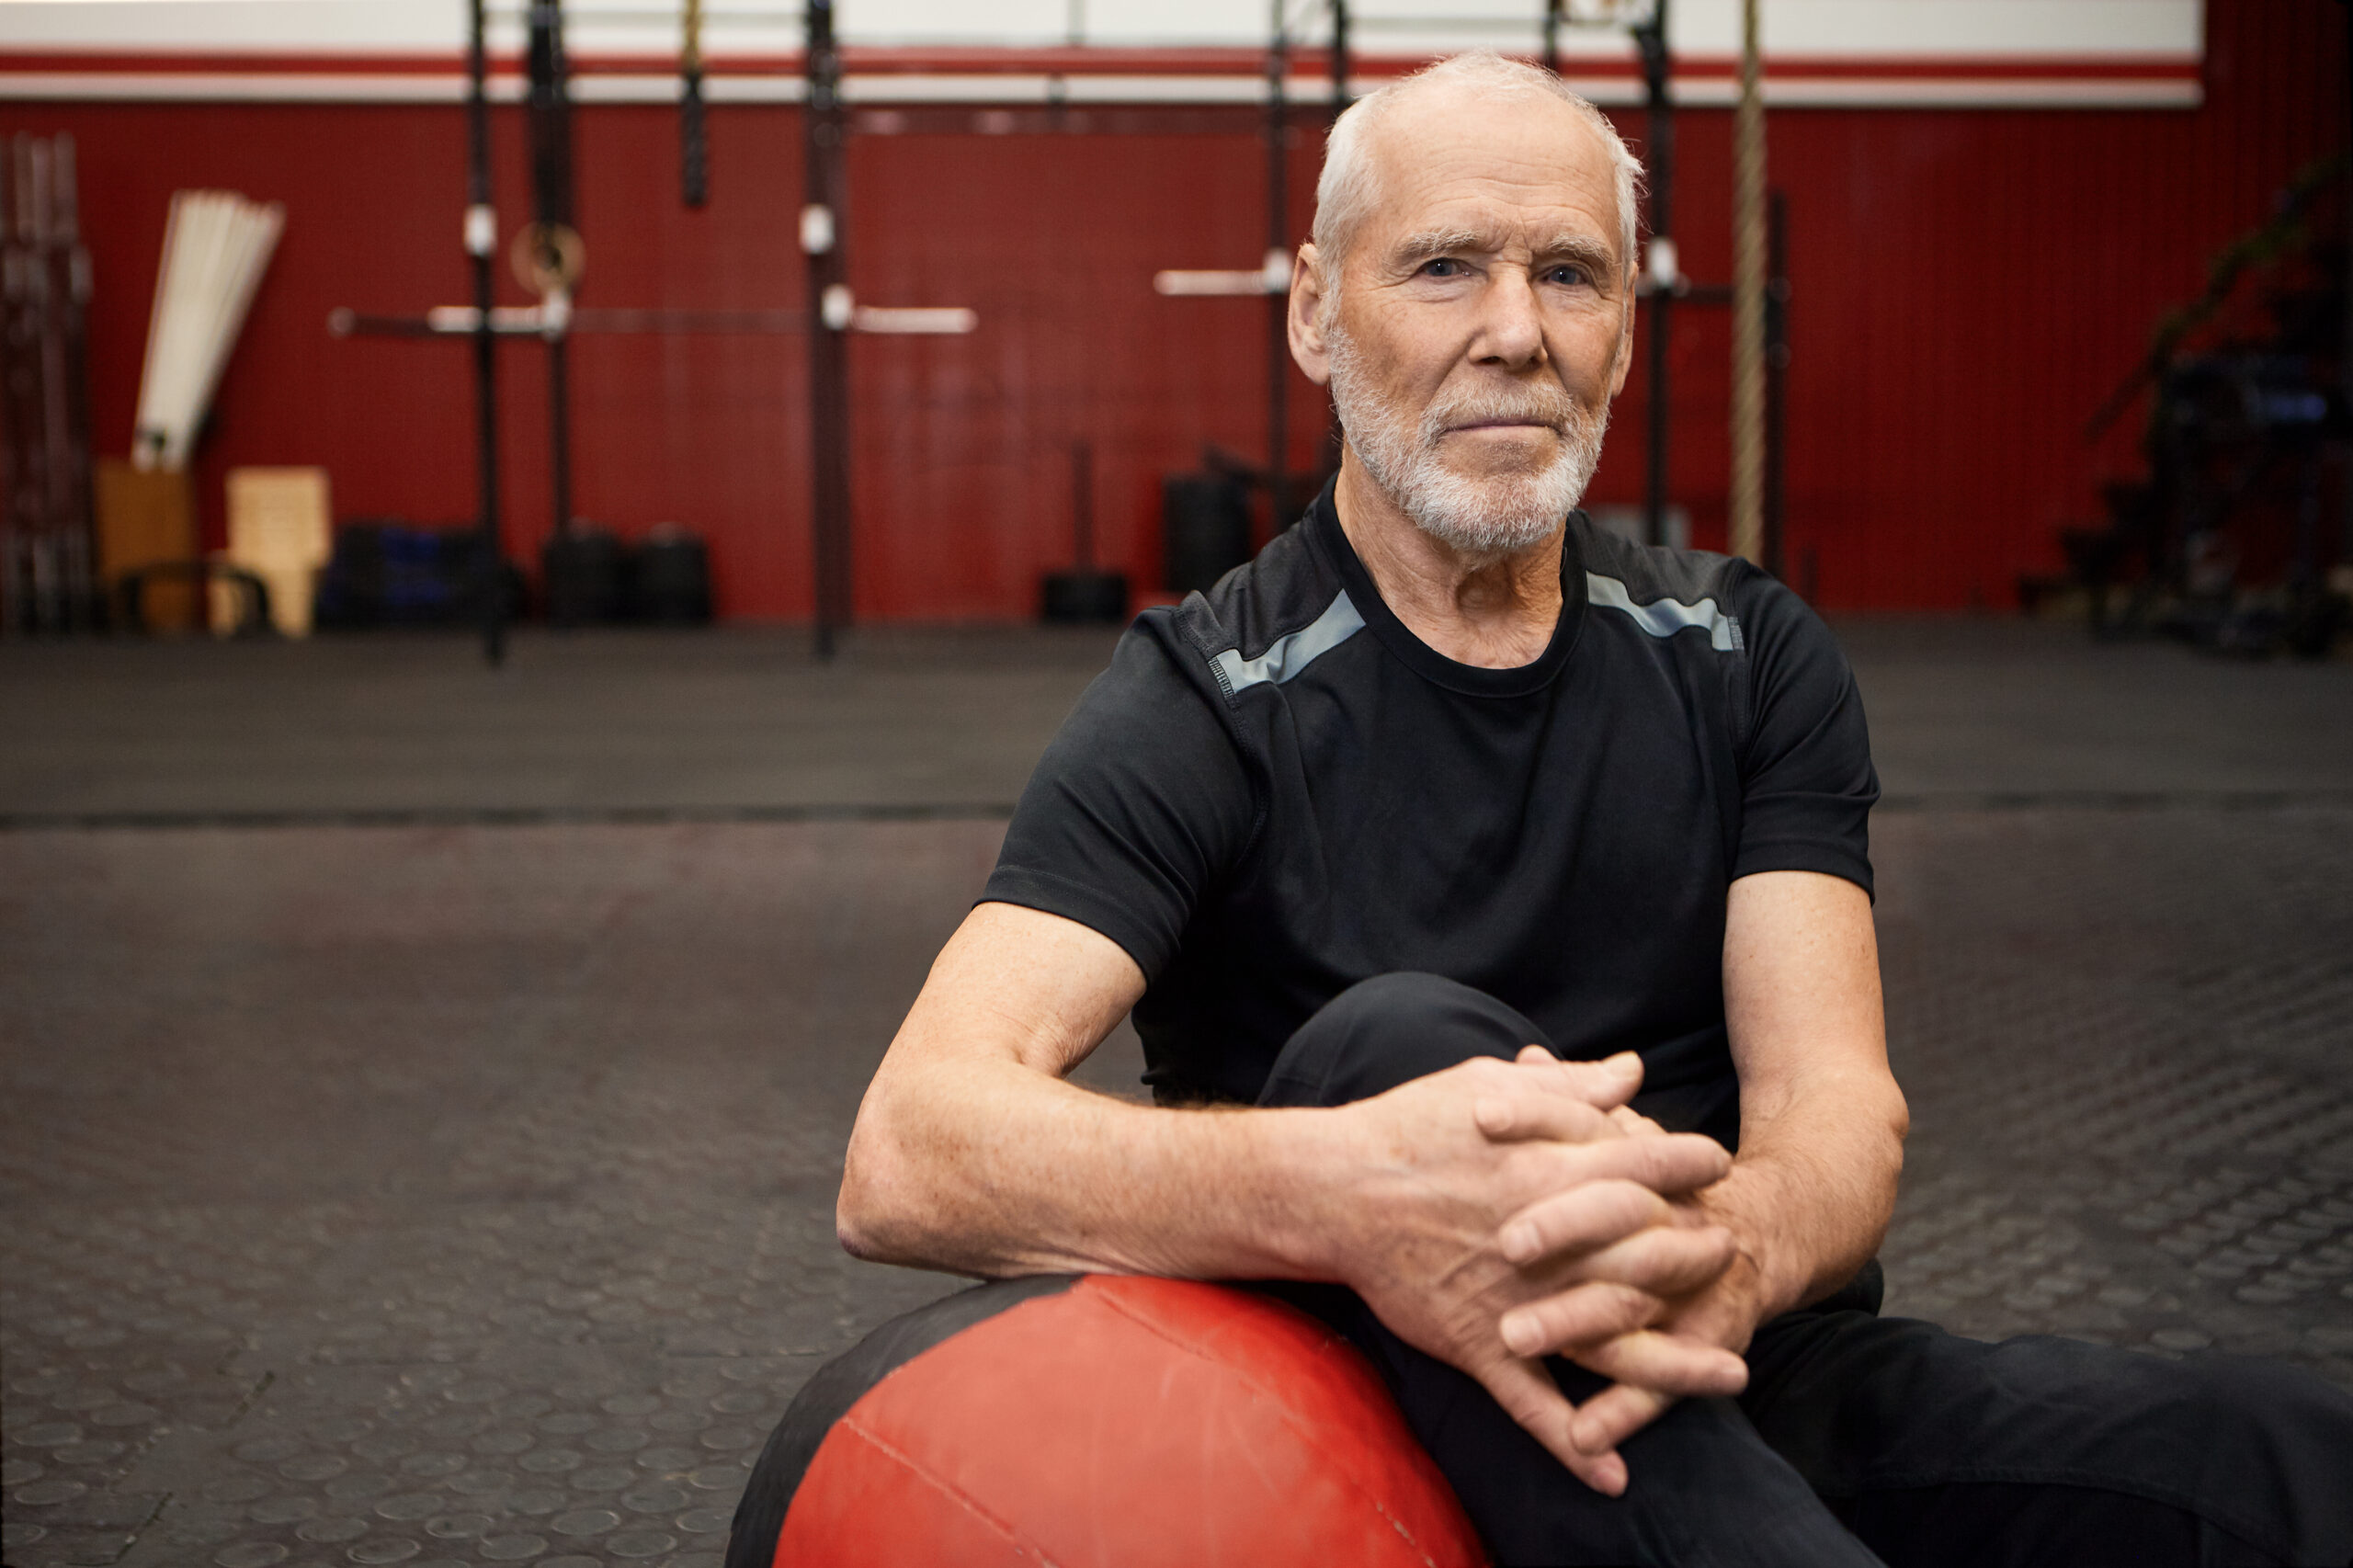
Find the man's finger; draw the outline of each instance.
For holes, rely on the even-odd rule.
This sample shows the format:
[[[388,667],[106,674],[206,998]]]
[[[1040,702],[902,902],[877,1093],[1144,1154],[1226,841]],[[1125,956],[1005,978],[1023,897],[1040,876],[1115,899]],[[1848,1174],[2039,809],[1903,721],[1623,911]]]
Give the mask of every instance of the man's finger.
[[[1746,1385],[1748,1373],[1745,1361],[1732,1351],[1694,1339],[1651,1329],[1626,1334],[1575,1354],[1576,1362],[1624,1387],[1648,1391],[1661,1397],[1727,1397],[1740,1392]],[[1594,1427],[1602,1447],[1612,1447],[1620,1437]]]
[[[1696,1133],[1663,1133],[1655,1136],[1611,1138],[1586,1142],[1573,1153],[1582,1180],[1627,1179],[1668,1197],[1692,1191],[1722,1179],[1731,1169],[1731,1157],[1716,1141]]]
[[[1571,1260],[1568,1278],[1579,1280],[1606,1280],[1631,1285],[1662,1298],[1682,1297],[1717,1279],[1739,1255],[1732,1233],[1720,1226],[1693,1229],[1656,1226],[1636,1233]]]
[[[1504,1313],[1497,1325],[1501,1339],[1513,1354],[1529,1358],[1553,1353],[1568,1346],[1591,1346],[1646,1326],[1665,1310],[1665,1303],[1651,1293],[1627,1285],[1606,1281],[1581,1284],[1564,1291],[1518,1306]]]
[[[1544,1257],[1599,1249],[1648,1227],[1667,1225],[1674,1220],[1674,1209],[1654,1190],[1629,1179],[1603,1179],[1585,1182],[1536,1201],[1508,1219],[1498,1233],[1498,1247],[1507,1261],[1523,1266]]]
[[[1563,1062],[1540,1046],[1529,1045],[1522,1048],[1511,1065],[1523,1070],[1525,1080],[1541,1092],[1568,1097],[1606,1111],[1627,1103],[1640,1088],[1643,1074],[1643,1062],[1637,1052],[1622,1051],[1598,1061]]]
[[[1628,1477],[1622,1459],[1611,1449],[1594,1451],[1578,1447],[1572,1437],[1576,1411],[1540,1364],[1512,1358],[1492,1364],[1473,1373],[1500,1406],[1580,1480],[1600,1494],[1615,1497],[1623,1494]]]
[[[1618,1383],[1604,1391],[1577,1409],[1572,1423],[1573,1439],[1578,1444],[1580,1452],[1612,1453],[1619,1444],[1654,1421],[1675,1403],[1674,1398],[1651,1389]]]
[[[1541,1140],[1575,1143],[1623,1135],[1605,1111],[1576,1096],[1541,1090],[1532,1078],[1523,1079],[1518,1093],[1483,1095],[1472,1103],[1473,1119],[1480,1131],[1493,1142],[1514,1142]]]

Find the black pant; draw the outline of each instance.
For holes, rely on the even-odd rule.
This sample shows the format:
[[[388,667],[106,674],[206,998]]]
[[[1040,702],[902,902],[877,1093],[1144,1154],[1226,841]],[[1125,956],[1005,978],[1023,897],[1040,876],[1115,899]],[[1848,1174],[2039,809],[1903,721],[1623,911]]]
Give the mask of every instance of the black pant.
[[[2044,1335],[1990,1344],[1960,1338],[1922,1321],[1877,1317],[1876,1266],[1856,1288],[1761,1325],[1748,1351],[1751,1382],[1738,1399],[1685,1400],[1621,1447],[1631,1480],[1622,1498],[1606,1499],[1577,1482],[1468,1377],[1397,1340],[1354,1294],[1336,1286],[1279,1287],[1277,1292],[1326,1319],[1368,1355],[1501,1564],[1577,1563],[1955,1565],[2343,1564],[2353,1559],[2353,1397],[2287,1367],[2212,1355],[2173,1363]],[[1335,999],[1287,1042],[1259,1103],[1270,1106],[1336,1105],[1361,1099],[1480,1053],[1506,1057],[1547,1038],[1520,1014],[1482,993],[1436,976],[1395,973],[1361,983]],[[1570,1400],[1590,1398],[1603,1381],[1558,1359],[1549,1365]]]

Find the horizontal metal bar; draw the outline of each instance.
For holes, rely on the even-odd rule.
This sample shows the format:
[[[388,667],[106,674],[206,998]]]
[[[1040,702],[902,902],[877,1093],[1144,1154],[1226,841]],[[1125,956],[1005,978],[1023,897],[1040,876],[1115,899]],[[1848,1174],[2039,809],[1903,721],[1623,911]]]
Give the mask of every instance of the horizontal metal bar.
[[[1541,28],[1541,15],[1435,17],[1431,17],[1365,16],[1350,14],[1350,31],[1415,32],[1445,32],[1458,30],[1538,33]]]
[[[564,333],[658,335],[790,334],[807,331],[808,312],[799,310],[748,311],[574,307],[563,328]],[[443,306],[415,316],[364,313],[342,307],[329,313],[329,330],[334,335],[471,336],[478,328],[479,315],[472,306]],[[496,307],[491,313],[491,332],[502,335],[542,335],[549,328],[539,307]]]
[[[1270,287],[1267,274],[1262,270],[1170,270],[1156,271],[1152,281],[1155,292],[1169,297],[1213,297],[1264,296],[1288,290]]]
[[[564,7],[564,26],[569,28],[615,22],[681,26],[683,18],[679,8],[664,9],[641,6],[611,7],[583,6],[574,0]],[[803,9],[799,6],[742,7],[714,8],[705,6],[700,18],[705,27],[714,23],[800,27],[803,21]],[[486,6],[485,18],[496,22],[529,23],[529,7]]]
[[[857,307],[853,312],[849,330],[863,334],[909,335],[961,335],[976,331],[979,324],[978,312],[961,307]]]
[[[574,307],[561,331],[569,334],[657,335],[795,334],[808,331],[809,313],[801,310],[721,310]],[[472,306],[441,306],[419,315],[373,314],[339,307],[329,314],[329,330],[335,336],[376,335],[420,337],[469,337],[478,330],[479,314]],[[963,307],[860,307],[852,313],[849,331],[877,335],[953,335],[977,331],[978,312]],[[536,336],[549,334],[547,320],[539,307],[495,307],[491,313],[491,332],[501,336]]]

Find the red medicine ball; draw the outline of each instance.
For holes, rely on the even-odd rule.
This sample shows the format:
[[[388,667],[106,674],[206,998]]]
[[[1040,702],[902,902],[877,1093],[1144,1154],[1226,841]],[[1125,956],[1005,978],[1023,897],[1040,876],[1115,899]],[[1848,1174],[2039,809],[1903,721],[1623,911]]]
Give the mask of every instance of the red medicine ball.
[[[1252,1291],[1164,1278],[1091,1276],[1012,1280],[969,1290],[888,1324],[812,1379],[768,1441],[738,1512],[727,1568],[769,1568],[1051,1563],[1066,1568],[1294,1568],[1306,1562],[1421,1568],[1484,1562],[1476,1533],[1367,1364],[1345,1340],[1313,1318]]]

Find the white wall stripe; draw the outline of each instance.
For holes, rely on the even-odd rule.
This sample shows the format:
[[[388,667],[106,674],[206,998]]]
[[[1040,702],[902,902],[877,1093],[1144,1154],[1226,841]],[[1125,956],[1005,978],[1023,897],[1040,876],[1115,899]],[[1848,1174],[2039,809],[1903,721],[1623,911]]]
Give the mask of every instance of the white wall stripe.
[[[2203,0],[1770,0],[1762,9],[1765,51],[1772,55],[1906,59],[2102,57],[2197,62],[2203,47]],[[465,44],[466,11],[461,0],[0,0],[0,50],[454,52]],[[1065,0],[840,0],[840,28],[848,44],[1050,48],[1068,42],[1074,12]],[[1540,0],[1355,0],[1360,42],[1380,50],[1433,52],[1472,47],[1533,48]],[[1262,47],[1267,33],[1267,0],[1088,0],[1075,14],[1085,43],[1122,48]],[[575,50],[675,51],[677,0],[567,0]],[[708,0],[706,49],[715,60],[735,51],[791,50],[800,42],[799,0]],[[1676,0],[1671,41],[1677,54],[1729,56],[1739,47],[1741,0]],[[1621,29],[1569,28],[1562,40],[1566,54],[1624,58],[1627,51]],[[520,40],[519,0],[496,0],[494,47],[511,48]],[[1303,48],[1321,47],[1326,25],[1318,7],[1301,6]]]
[[[439,104],[462,101],[466,85],[462,75],[419,73],[65,71],[0,72],[0,101]],[[1768,105],[1786,108],[2190,109],[2203,102],[2202,83],[2186,76],[1770,77],[1764,85]],[[846,78],[845,99],[855,104],[1091,105],[1247,106],[1266,101],[1263,79],[1239,76],[876,74]],[[574,97],[583,103],[668,103],[677,98],[677,79],[658,74],[587,74],[574,78]],[[706,83],[706,96],[715,103],[793,103],[804,94],[798,75],[712,75]],[[1622,77],[1571,78],[1577,90],[1604,107],[1638,107],[1642,101],[1641,84]],[[1699,108],[1729,106],[1737,98],[1735,82],[1688,76],[1676,85],[1676,102]],[[1323,101],[1329,90],[1322,78],[1296,78],[1287,90],[1302,104]],[[505,75],[491,83],[494,101],[520,101],[520,81]],[[1359,91],[1378,85],[1380,77],[1358,78]]]

